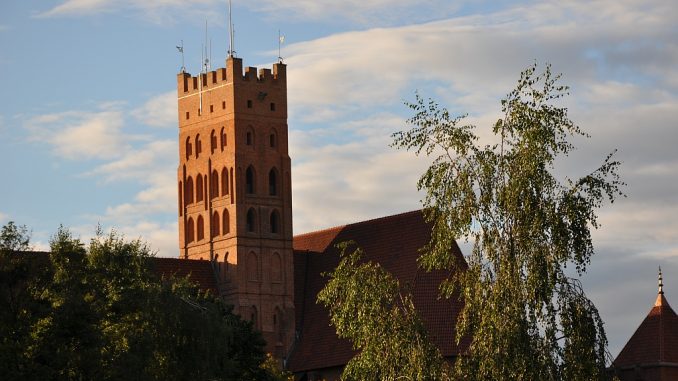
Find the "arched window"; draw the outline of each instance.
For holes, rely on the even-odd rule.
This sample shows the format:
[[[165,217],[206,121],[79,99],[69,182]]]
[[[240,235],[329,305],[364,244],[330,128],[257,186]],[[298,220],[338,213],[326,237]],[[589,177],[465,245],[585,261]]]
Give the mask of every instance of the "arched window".
[[[186,140],[185,145],[186,159],[188,160],[192,154],[192,146],[190,141],[190,137],[187,137]]]
[[[201,146],[200,135],[198,134],[195,139],[195,153],[196,159],[198,158],[200,153],[201,153]]]
[[[183,206],[182,204],[184,203],[183,196],[183,185],[182,181],[179,181],[178,186],[178,200],[179,212],[179,216],[182,216],[183,214]]]
[[[255,145],[254,144],[254,133],[252,129],[250,127],[246,133],[246,145],[251,146]]]
[[[221,172],[221,196],[225,196],[229,194],[228,175],[228,171],[226,167],[224,167]]]
[[[220,232],[220,220],[219,215],[217,211],[215,211],[212,216],[211,223],[211,237],[214,237],[219,236]]]
[[[279,254],[276,252],[277,253],[273,253],[271,260],[271,281],[274,282],[281,282],[282,280],[282,262]]]
[[[277,181],[277,170],[274,168],[272,168],[269,173],[269,195],[273,196],[277,195],[277,188],[278,190]]]
[[[255,192],[255,175],[254,170],[252,166],[249,166],[246,171],[246,193],[249,194],[254,194]]]
[[[254,209],[250,208],[247,213],[246,224],[246,230],[249,232],[255,232],[256,226],[256,214]]]
[[[185,204],[188,205],[193,203],[193,182],[192,177],[188,176],[186,180],[185,187],[185,193],[184,191],[185,199]]]
[[[254,306],[254,305],[250,307],[250,320],[252,323],[253,327],[258,328],[258,312],[256,306]]]
[[[220,137],[220,141],[221,151],[223,151],[225,146],[227,145],[227,138],[226,134],[225,129],[224,127],[221,128]]]
[[[257,253],[251,252],[248,254],[247,265],[247,269],[248,279],[254,281],[260,280],[259,279],[259,273],[258,258],[256,254]]]
[[[198,174],[196,178],[196,202],[200,202],[203,201],[203,178],[201,174]]]
[[[197,241],[200,241],[204,239],[204,220],[202,216],[203,215],[199,215],[197,219]]]
[[[276,307],[274,311],[273,319],[274,331],[276,339],[279,343],[282,343],[284,336],[284,331],[283,316],[282,312],[279,307],[276,306]]]
[[[270,232],[276,234],[280,232],[280,216],[278,211],[277,210],[273,210],[270,215]]]
[[[277,135],[275,131],[276,130],[272,130],[269,136],[269,142],[270,148],[276,148],[277,146]]]
[[[194,222],[192,218],[188,218],[185,231],[186,239],[186,243],[190,243],[194,241]]]
[[[211,175],[210,186],[210,198],[213,199],[219,196],[219,177],[218,172],[217,170],[213,170]]]
[[[215,130],[212,130],[210,138],[210,142],[211,154],[215,154],[214,153],[217,148],[217,139]]]
[[[230,231],[230,222],[229,213],[227,209],[224,209],[222,217],[222,234],[225,235],[229,233]]]

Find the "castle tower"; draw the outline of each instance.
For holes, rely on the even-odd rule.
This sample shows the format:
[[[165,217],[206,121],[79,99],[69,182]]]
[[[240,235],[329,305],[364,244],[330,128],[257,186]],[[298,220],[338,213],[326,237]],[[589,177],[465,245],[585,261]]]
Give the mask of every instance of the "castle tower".
[[[241,58],[228,57],[226,67],[195,76],[182,72],[177,77],[179,131],[179,164],[177,176],[179,200],[179,246],[182,259],[211,259],[219,276],[221,294],[243,318],[253,321],[255,326],[262,331],[267,342],[267,350],[279,358],[286,358],[294,333],[292,221],[290,160],[288,152],[286,65],[279,63],[273,64],[273,70],[249,67],[243,71]]]

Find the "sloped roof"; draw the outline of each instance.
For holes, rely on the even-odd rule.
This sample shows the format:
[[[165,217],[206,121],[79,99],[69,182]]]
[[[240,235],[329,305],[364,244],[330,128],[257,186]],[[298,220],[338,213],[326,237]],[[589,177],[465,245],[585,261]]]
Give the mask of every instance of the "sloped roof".
[[[179,277],[184,277],[188,276],[189,280],[197,284],[200,289],[211,292],[214,296],[219,296],[218,286],[215,273],[209,260],[193,260],[172,258],[156,257],[149,257],[150,265],[153,271],[160,276],[168,277],[173,275]]]
[[[615,360],[612,366],[620,368],[629,366],[673,363],[678,365],[678,317],[668,303],[661,289],[654,306],[629,340]]]
[[[408,284],[412,292],[414,303],[428,330],[429,336],[446,357],[456,356],[460,351],[455,342],[455,323],[462,306],[458,300],[439,299],[438,286],[448,275],[442,271],[426,272],[418,267],[416,259],[420,256],[419,249],[430,241],[431,226],[424,221],[421,210],[333,228],[294,237],[294,250],[295,309],[297,329],[300,335],[292,350],[288,365],[289,369],[296,372],[314,369],[319,369],[345,365],[356,353],[351,347],[350,341],[337,338],[334,327],[330,326],[328,309],[316,303],[317,294],[328,281],[321,273],[331,271],[339,264],[339,251],[334,247],[337,243],[352,240],[364,250],[364,260],[378,262],[399,280],[402,285]],[[455,244],[453,254],[464,260],[461,252]],[[461,343],[465,348],[469,343]]]

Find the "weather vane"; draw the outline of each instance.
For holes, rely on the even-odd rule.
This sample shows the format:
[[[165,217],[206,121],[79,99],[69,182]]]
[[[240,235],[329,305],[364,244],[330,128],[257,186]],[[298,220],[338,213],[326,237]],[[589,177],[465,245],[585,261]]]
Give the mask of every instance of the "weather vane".
[[[177,50],[181,53],[182,63],[181,69],[181,73],[185,73],[186,71],[184,59],[184,51],[183,40],[181,40],[181,44],[180,46],[176,46]]]
[[[284,43],[285,37],[283,34],[282,36],[279,29],[278,31],[278,59],[280,63],[283,63],[283,59],[281,55],[281,45]]]

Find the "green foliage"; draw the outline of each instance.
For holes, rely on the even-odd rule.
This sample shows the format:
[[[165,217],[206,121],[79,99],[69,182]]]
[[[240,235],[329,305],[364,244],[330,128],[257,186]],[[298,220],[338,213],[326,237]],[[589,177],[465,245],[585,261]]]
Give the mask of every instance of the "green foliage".
[[[29,231],[25,225],[18,226],[12,221],[10,221],[0,229],[0,251],[6,252],[13,251],[26,251],[30,249],[29,243],[30,239]]]
[[[394,146],[436,158],[419,181],[418,188],[426,191],[424,202],[426,219],[433,224],[432,240],[424,249],[419,264],[428,269],[449,269],[453,275],[441,288],[446,297],[458,296],[466,303],[457,325],[457,341],[468,335],[473,338],[468,354],[460,358],[455,367],[457,377],[472,380],[588,380],[605,378],[606,342],[602,321],[594,305],[587,299],[578,282],[564,270],[572,265],[581,276],[594,253],[590,228],[598,228],[596,211],[607,199],[611,202],[622,195],[617,171],[620,163],[608,155],[595,171],[578,179],[560,181],[554,173],[554,164],[559,156],[567,156],[574,148],[570,140],[572,136],[585,135],[568,117],[566,108],[556,105],[569,89],[558,84],[559,75],[552,75],[549,66],[539,75],[534,64],[522,73],[516,88],[501,103],[504,116],[492,128],[497,144],[480,146],[472,125],[464,124],[464,117],[455,117],[432,101],[426,102],[417,95],[416,102],[408,105],[415,114],[409,121],[413,129],[394,134]],[[466,258],[468,269],[455,261],[451,249],[455,240],[463,237],[473,242],[473,250]]]
[[[318,296],[318,301],[329,308],[331,322],[336,328],[338,336],[352,341],[354,349],[360,350],[359,354],[348,362],[342,374],[342,380],[439,380],[447,373],[447,366],[438,349],[428,341],[425,329],[415,310],[410,293],[401,293],[400,283],[379,265],[371,262],[361,263],[362,250],[358,248],[349,253],[348,248],[351,242],[338,245],[341,250],[341,261],[335,270],[327,275],[330,279]]]
[[[270,375],[272,381],[294,381],[294,375],[290,372],[283,369],[282,368],[279,360],[277,360],[269,353],[267,353],[265,361],[259,366]]]
[[[265,359],[263,349],[264,341],[251,325],[232,313],[232,308],[210,294],[203,293],[185,278],[159,279],[151,269],[151,251],[140,240],[126,241],[114,232],[104,236],[101,232],[87,246],[61,227],[52,239],[50,253],[27,253],[3,249],[0,262],[2,299],[12,308],[1,313],[0,373],[5,380],[58,379],[70,380],[97,379],[107,380],[130,379],[155,380],[268,380],[272,376],[260,366]],[[27,242],[22,247],[27,247],[28,239],[17,239],[11,234],[11,242]]]

